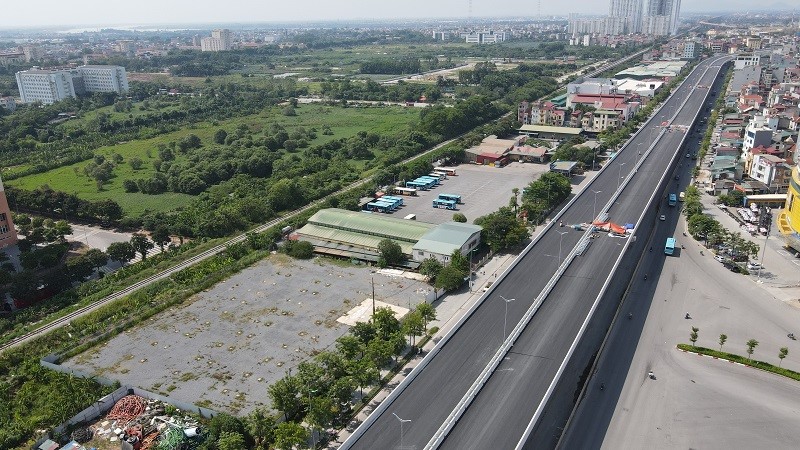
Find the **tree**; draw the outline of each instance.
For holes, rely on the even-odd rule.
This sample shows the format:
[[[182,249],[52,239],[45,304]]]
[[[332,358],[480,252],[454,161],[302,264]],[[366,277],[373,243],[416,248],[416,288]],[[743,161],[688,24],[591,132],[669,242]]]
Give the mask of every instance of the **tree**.
[[[130,242],[114,242],[109,245],[107,249],[107,253],[109,257],[113,260],[119,261],[123,266],[135,257],[136,251]]]
[[[69,259],[66,263],[66,269],[71,280],[76,281],[83,281],[93,273],[94,269],[90,260],[84,256],[80,256],[78,257]]]
[[[146,236],[140,233],[134,233],[131,238],[130,243],[134,250],[140,254],[142,258],[142,260],[146,260],[147,251],[154,248],[155,246],[153,242],[149,240]]]
[[[416,347],[416,337],[422,335],[424,331],[424,322],[418,310],[415,310],[407,314],[403,322],[403,329],[405,334],[409,336],[409,343],[411,347]]]
[[[349,360],[354,360],[363,356],[364,349],[364,345],[354,334],[345,334],[336,339],[336,349],[343,357]]]
[[[171,241],[170,234],[170,230],[166,224],[160,224],[151,232],[151,238],[154,243],[159,246],[161,252],[165,251],[164,250],[164,246]]]
[[[313,257],[314,247],[310,242],[306,241],[289,241],[284,244],[284,251],[290,256],[300,259],[309,259]]]
[[[94,268],[92,269],[97,269],[107,264],[108,260],[108,255],[102,251],[98,249],[91,249],[83,256],[88,260],[89,264]]]
[[[419,269],[419,273],[425,276],[432,278],[436,278],[438,274],[439,274],[443,267],[439,260],[434,257],[429,257],[424,260],[420,265]]]
[[[692,330],[690,334],[690,340],[692,343],[693,347],[694,347],[697,340],[698,340],[698,336],[699,328],[695,327],[692,327],[691,330]]]
[[[228,135],[227,133],[224,129],[220,129],[215,132],[214,137],[214,142],[220,145],[223,145]]]
[[[469,260],[463,255],[459,249],[455,249],[450,256],[450,265],[462,271],[467,272],[471,269]]]
[[[272,403],[272,407],[280,411],[284,412],[284,419],[289,420],[295,416],[299,411],[301,407],[299,385],[298,380],[292,376],[285,376],[268,387],[268,394]]]
[[[378,243],[377,248],[380,254],[380,258],[384,261],[386,265],[396,265],[402,262],[405,258],[405,256],[400,245],[390,239],[383,239]]]
[[[720,334],[719,339],[720,351],[722,351],[722,348],[723,346],[726,342],[728,337],[724,334]]]
[[[464,223],[468,222],[466,216],[462,213],[458,212],[453,214],[452,219],[453,222]]]
[[[208,428],[208,434],[213,439],[218,439],[225,433],[229,433],[238,434],[243,437],[246,435],[245,427],[242,421],[238,418],[225,413],[220,413],[215,416],[209,421]]]
[[[433,321],[437,318],[436,314],[436,310],[430,303],[424,302],[417,305],[416,310],[420,315],[423,321],[424,329],[425,334],[427,334],[428,328],[428,324]]]
[[[783,347],[779,349],[779,355],[778,353],[779,361],[779,368],[782,364],[782,360],[787,356],[789,351],[788,347]]]
[[[307,441],[309,436],[307,430],[299,424],[294,422],[282,422],[275,429],[275,439],[274,444],[277,449],[284,450],[291,450],[296,446],[303,446]]]
[[[362,358],[361,360],[355,361],[351,364],[351,375],[358,386],[360,391],[360,396],[363,397],[363,388],[379,381],[380,379],[380,373],[373,360],[369,358]]]
[[[221,433],[218,439],[216,444],[218,450],[246,450],[247,448],[243,435],[237,432],[228,432],[226,431]]]
[[[695,237],[704,239],[708,244],[708,238],[721,230],[722,228],[721,224],[714,218],[701,214],[690,215],[688,221],[688,231]]]
[[[390,307],[378,307],[375,312],[372,319],[377,331],[377,335],[382,339],[387,340],[394,333],[401,330],[401,325],[394,312]]]
[[[128,163],[134,171],[141,169],[143,163],[142,159],[138,158],[139,157],[134,157],[129,160]]]
[[[756,348],[759,344],[760,343],[756,340],[751,338],[746,343],[747,349],[748,359],[751,359],[754,352],[755,346]]]
[[[373,320],[369,322],[358,322],[351,328],[351,332],[354,336],[358,338],[364,346],[368,345],[374,338],[377,333],[376,325],[375,327]]]
[[[274,430],[276,423],[275,418],[271,415],[263,408],[257,408],[250,413],[245,419],[245,424],[247,431],[254,441],[255,448],[260,449],[267,450],[274,438]]]
[[[462,270],[456,267],[452,264],[443,267],[437,276],[434,284],[436,288],[443,289],[446,291],[451,291],[459,288],[468,276],[468,271]]]
[[[497,252],[520,243],[528,237],[529,233],[528,229],[522,221],[517,218],[515,213],[509,208],[505,207],[501,207],[497,212],[477,218],[474,223],[483,228],[482,237],[485,237],[484,241],[488,244],[493,251]]]
[[[319,396],[311,399],[305,421],[311,426],[313,430],[326,428],[330,426],[335,416],[335,405],[333,399],[327,396]],[[315,438],[312,434],[312,448],[316,445]]]

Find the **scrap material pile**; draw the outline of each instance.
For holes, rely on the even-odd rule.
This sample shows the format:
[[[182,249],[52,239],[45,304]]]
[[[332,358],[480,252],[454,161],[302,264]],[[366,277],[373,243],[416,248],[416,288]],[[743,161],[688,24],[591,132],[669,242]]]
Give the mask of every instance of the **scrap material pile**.
[[[191,448],[202,441],[201,432],[196,420],[188,416],[178,415],[167,415],[164,403],[156,400],[150,400],[134,395],[128,395],[117,401],[104,420],[95,425],[92,430],[95,436],[107,439],[112,442],[123,441],[129,444],[136,450],[175,450],[179,448]],[[180,409],[175,411],[180,414]]]

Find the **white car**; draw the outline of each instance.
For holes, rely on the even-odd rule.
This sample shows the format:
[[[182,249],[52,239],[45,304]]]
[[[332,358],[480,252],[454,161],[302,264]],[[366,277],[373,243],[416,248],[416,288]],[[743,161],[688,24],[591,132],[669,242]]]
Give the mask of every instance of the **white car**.
[[[665,221],[666,219],[665,215],[660,215],[659,220],[661,221]]]
[[[723,263],[726,261],[726,258],[721,255],[715,255],[715,259],[720,262]]]
[[[761,267],[760,263],[756,262],[748,262],[746,266],[748,270],[757,270],[761,268]]]

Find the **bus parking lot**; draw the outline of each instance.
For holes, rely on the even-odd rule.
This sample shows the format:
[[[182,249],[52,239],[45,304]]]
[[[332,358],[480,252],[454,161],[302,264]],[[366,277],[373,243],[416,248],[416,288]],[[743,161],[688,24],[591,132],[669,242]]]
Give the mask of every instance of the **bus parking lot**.
[[[404,205],[389,214],[400,219],[411,214],[416,214],[416,220],[436,224],[451,221],[454,213],[459,212],[465,215],[470,223],[476,218],[494,212],[502,206],[507,206],[513,194],[512,189],[519,188],[521,197],[521,190],[549,169],[548,164],[519,163],[515,162],[501,168],[478,165],[464,164],[457,166],[457,175],[448,177],[432,189],[426,191],[418,190],[417,196],[402,196]],[[432,203],[440,194],[449,194],[460,195],[462,204],[458,204],[456,210],[433,208]]]

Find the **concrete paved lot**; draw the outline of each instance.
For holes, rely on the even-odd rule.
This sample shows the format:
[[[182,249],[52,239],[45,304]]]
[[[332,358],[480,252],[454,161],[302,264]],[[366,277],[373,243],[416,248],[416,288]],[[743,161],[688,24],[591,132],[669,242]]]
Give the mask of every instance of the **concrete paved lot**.
[[[475,218],[494,212],[501,206],[507,206],[512,195],[512,189],[516,187],[521,190],[549,169],[549,164],[515,163],[502,168],[468,164],[462,164],[457,167],[457,175],[443,180],[440,185],[429,191],[419,191],[418,197],[404,197],[404,206],[390,215],[393,217],[402,218],[409,214],[416,214],[419,221],[438,224],[451,221],[454,212],[462,212],[471,224]],[[458,211],[432,208],[432,201],[443,193],[461,195],[463,204],[458,206]]]
[[[324,259],[305,261],[293,260],[282,255],[273,256],[217,285],[181,306],[165,312],[136,328],[65,363],[72,366],[143,388],[161,392],[180,400],[196,403],[218,410],[245,414],[260,405],[269,404],[267,386],[312,355],[331,346],[349,328],[335,321],[338,317],[371,295],[370,279],[374,276],[376,299],[403,307],[414,306],[422,301],[429,287],[421,282],[371,273],[368,267],[343,266]]]

